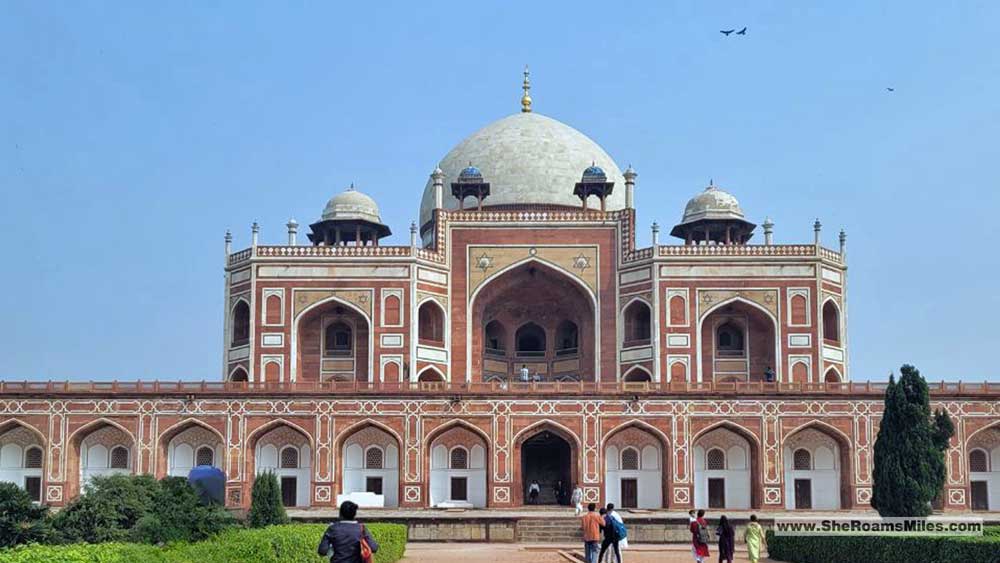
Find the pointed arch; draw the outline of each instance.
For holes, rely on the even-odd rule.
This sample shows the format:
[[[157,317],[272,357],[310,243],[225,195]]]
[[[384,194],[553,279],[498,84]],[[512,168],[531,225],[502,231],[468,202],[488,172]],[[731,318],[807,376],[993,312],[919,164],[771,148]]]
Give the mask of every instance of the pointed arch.
[[[0,436],[16,428],[23,428],[27,430],[35,436],[39,440],[39,444],[46,450],[48,446],[48,441],[43,433],[33,426],[25,422],[15,418],[12,418],[0,423]]]
[[[594,377],[599,379],[601,360],[601,340],[600,301],[597,293],[593,290],[578,276],[556,264],[535,256],[529,256],[497,270],[480,282],[470,295],[466,309],[466,358],[470,368],[473,356],[472,349],[475,332],[479,331],[474,326],[474,315],[478,305],[477,300],[481,292],[503,276],[525,265],[535,265],[554,276],[568,280],[574,286],[583,293],[591,308],[592,318],[588,321],[592,323],[593,336],[593,369]],[[590,342],[591,335],[578,332],[579,342]],[[471,381],[472,369],[466,369],[466,381]]]
[[[746,442],[748,448],[746,469],[740,471],[746,471],[743,478],[749,477],[750,509],[760,509],[762,505],[763,486],[764,480],[763,450],[760,439],[750,429],[728,420],[723,420],[711,424],[697,432],[690,440],[691,448],[691,454],[688,461],[691,473],[697,477],[696,462],[694,454],[695,448],[699,447],[699,442],[710,433],[721,429],[729,431]],[[728,451],[723,451],[726,463],[730,463]]]
[[[444,347],[446,342],[447,326],[447,313],[444,308],[436,299],[429,297],[421,300],[417,307],[417,321],[418,342],[435,347]]]
[[[845,433],[834,426],[821,420],[811,420],[795,427],[782,435],[781,443],[786,445],[792,437],[806,430],[814,430],[832,439],[839,449],[839,466],[840,508],[848,508],[853,506],[853,496],[852,477],[854,473],[852,441]],[[787,470],[787,465],[791,460],[782,459],[782,474]],[[784,447],[782,447],[782,458],[784,458]]]
[[[225,446],[226,440],[220,431],[203,421],[193,417],[188,417],[173,424],[158,433],[157,446],[154,450],[156,458],[154,460],[155,474],[159,479],[169,473],[171,464],[170,455],[170,444],[178,435],[191,428],[198,427],[205,429],[215,436],[220,446]]]
[[[132,461],[132,470],[136,473],[140,472],[139,462],[140,458],[134,450],[137,444],[134,433],[120,423],[106,417],[100,417],[81,426],[69,434],[67,441],[69,445],[69,454],[66,458],[66,475],[74,477],[69,479],[69,490],[67,498],[72,498],[78,495],[82,489],[83,482],[82,473],[82,450],[83,441],[91,434],[105,427],[112,427],[124,433],[129,441],[130,453],[130,461]]]
[[[289,337],[290,342],[289,355],[289,367],[287,381],[295,382],[298,378],[299,373],[299,341],[300,326],[304,316],[311,311],[324,307],[332,303],[342,306],[360,315],[367,325],[368,342],[367,347],[367,373],[370,381],[374,376],[374,337],[375,331],[374,319],[365,311],[356,305],[335,295],[331,295],[312,304],[297,313],[293,313],[290,326],[291,330]],[[355,363],[360,359],[355,357]]]
[[[369,417],[350,425],[341,431],[334,442],[332,467],[338,476],[337,493],[348,496],[372,490],[368,488],[368,478],[377,479],[386,506],[397,506],[401,497],[404,468],[406,461],[406,452],[402,438],[388,426]],[[370,467],[366,464],[368,452],[374,447],[380,450],[383,464],[381,468]],[[363,440],[364,436],[358,435],[368,429],[372,429],[385,436],[377,439],[373,436],[368,436],[370,441]],[[388,466],[393,460],[388,451],[390,445],[395,451],[395,467]],[[358,441],[352,442],[357,435]]]
[[[513,442],[517,448],[526,440],[546,430],[550,430],[559,435],[568,441],[573,445],[582,450],[582,443],[575,433],[567,427],[551,419],[544,419],[531,424],[515,434]]]
[[[283,418],[276,418],[263,424],[249,433],[246,438],[246,444],[248,449],[252,452],[256,446],[258,440],[269,431],[282,426],[287,426],[303,435],[307,439],[310,449],[315,450],[315,445],[314,440],[311,434],[298,424]]]
[[[243,297],[239,297],[234,302],[230,310],[230,329],[231,335],[229,345],[232,347],[237,347],[244,346],[249,344],[251,328],[251,310],[249,301]]]
[[[842,346],[842,314],[840,306],[833,297],[827,297],[823,302],[821,312],[823,335],[823,341],[828,342],[836,346]]]
[[[653,308],[647,300],[639,296],[635,296],[622,307],[620,315],[622,330],[622,336],[621,340],[624,347],[641,346],[648,345],[652,340]]]
[[[968,449],[973,440],[978,434],[995,429],[1000,430],[1000,420],[998,420],[987,424],[981,428],[974,431],[967,436],[963,445],[965,449]]]
[[[568,448],[566,463],[569,475],[569,483],[563,483],[568,486],[581,482],[584,471],[581,440],[571,429],[551,419],[543,419],[527,426],[514,435],[511,468],[521,468],[520,473],[521,483],[516,483],[514,499],[523,504],[527,488],[525,469],[526,460],[523,451],[528,441],[548,431],[566,444]]]
[[[624,382],[652,382],[653,378],[651,372],[641,364],[636,364],[631,367],[622,375],[621,380]]]
[[[459,419],[452,419],[440,425],[428,433],[424,440],[424,448],[426,452],[436,439],[441,435],[449,430],[456,428],[463,428],[470,431],[483,439],[487,446],[487,450],[492,439],[488,434],[481,429],[465,420]]]
[[[249,378],[247,370],[241,365],[236,365],[229,373],[229,381],[234,382],[248,382]]]
[[[775,363],[772,367],[775,371],[775,380],[779,382],[783,381],[782,377],[781,344],[781,325],[777,317],[768,310],[759,304],[740,296],[734,296],[717,303],[700,313],[697,321],[696,334],[699,340],[696,350],[696,359],[697,381],[702,383],[704,371],[704,361],[701,341],[704,321],[714,312],[733,303],[741,303],[764,314],[771,323],[774,331],[774,355]]]
[[[126,427],[110,418],[102,417],[84,424],[69,435],[69,440],[71,444],[75,444],[77,448],[86,436],[106,425],[114,427],[125,433],[131,441],[133,445],[137,443],[134,434]]]
[[[485,431],[466,420],[452,419],[428,432],[422,443],[424,454],[421,463],[429,496],[428,506],[438,506],[444,503],[468,503],[477,508],[483,508],[489,506],[491,502],[487,493],[488,477],[494,466],[492,456],[491,439]],[[459,447],[464,451],[466,467],[456,467],[452,458]],[[464,484],[460,484],[458,490],[465,493],[453,498],[452,477],[460,477],[464,479]],[[466,435],[452,434],[453,431],[464,432]]]
[[[445,382],[446,380],[444,375],[438,368],[433,365],[428,365],[418,371],[416,381],[421,382]],[[433,374],[428,376],[428,379],[423,379],[426,374]],[[434,376],[434,379],[429,378]]]
[[[843,376],[837,368],[836,366],[830,366],[825,373],[824,378],[824,382],[831,383],[840,383],[844,382]]]

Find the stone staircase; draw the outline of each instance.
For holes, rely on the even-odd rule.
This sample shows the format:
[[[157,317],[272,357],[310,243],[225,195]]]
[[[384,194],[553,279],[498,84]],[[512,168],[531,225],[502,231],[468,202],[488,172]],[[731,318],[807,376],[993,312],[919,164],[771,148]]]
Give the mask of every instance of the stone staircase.
[[[522,518],[517,521],[516,530],[516,541],[526,543],[575,543],[582,542],[582,535],[579,519],[572,517],[547,517],[545,518]]]

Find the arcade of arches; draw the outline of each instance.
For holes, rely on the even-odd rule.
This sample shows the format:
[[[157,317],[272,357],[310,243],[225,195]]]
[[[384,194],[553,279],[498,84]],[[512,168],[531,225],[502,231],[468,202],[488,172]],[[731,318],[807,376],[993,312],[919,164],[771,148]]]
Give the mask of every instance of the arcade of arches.
[[[93,476],[135,472],[183,476],[197,466],[215,466],[228,474],[227,501],[230,506],[246,506],[254,476],[268,470],[278,475],[283,503],[290,507],[333,506],[347,498],[365,507],[514,507],[528,502],[531,483],[538,483],[538,504],[567,503],[574,484],[582,484],[587,500],[643,509],[698,507],[733,510],[757,509],[830,510],[865,507],[870,486],[864,480],[872,452],[847,437],[865,428],[847,416],[828,417],[824,422],[801,416],[801,404],[776,403],[777,412],[794,409],[761,439],[767,420],[753,416],[678,416],[623,416],[619,402],[589,401],[582,408],[597,415],[596,426],[583,427],[578,416],[514,414],[535,412],[535,402],[507,403],[497,412],[511,424],[487,414],[488,400],[466,399],[459,408],[482,414],[476,424],[439,412],[408,428],[400,416],[364,417],[353,411],[328,417],[318,424],[314,416],[298,414],[294,422],[273,416],[247,415],[246,437],[230,444],[232,425],[221,415],[163,420],[148,447],[136,449],[136,421],[123,414],[98,419],[67,432],[65,456],[52,449],[47,435],[35,426],[9,421],[0,425],[0,479],[17,483],[37,498],[52,499],[49,487],[65,487],[63,499],[73,498]],[[996,510],[1000,481],[1000,422],[974,431],[962,449],[963,462],[950,464],[952,470],[968,471],[966,489],[950,489],[945,502],[966,499],[974,510]],[[667,404],[650,399],[642,408],[661,413]],[[572,409],[570,402],[553,402],[543,407],[554,411]],[[397,407],[375,401],[384,411]],[[166,400],[156,408],[169,409]]]

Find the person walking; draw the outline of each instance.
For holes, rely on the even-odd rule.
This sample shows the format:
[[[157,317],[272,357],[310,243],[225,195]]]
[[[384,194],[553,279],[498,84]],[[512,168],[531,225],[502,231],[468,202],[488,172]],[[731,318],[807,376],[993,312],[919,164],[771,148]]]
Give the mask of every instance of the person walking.
[[[598,558],[599,562],[603,562],[606,553],[609,547],[612,547],[617,563],[622,563],[621,555],[619,545],[621,539],[620,528],[619,529],[620,522],[613,517],[614,509],[614,504],[608,504],[605,512],[603,529],[604,536]]]
[[[323,557],[329,557],[330,563],[364,563],[362,552],[362,541],[366,544],[372,554],[378,551],[379,546],[362,523],[357,522],[356,517],[358,505],[350,501],[344,501],[339,508],[339,520],[329,525],[322,538],[318,547],[318,554]]]
[[[604,523],[603,518],[595,511],[596,507],[595,503],[588,503],[587,511],[581,519],[581,526],[583,534],[585,558],[586,563],[598,563],[598,557],[599,545],[601,541],[601,529]]]
[[[618,524],[619,541],[618,545],[619,551],[619,558],[621,558],[621,551],[622,551],[628,548],[628,542],[627,531],[620,511],[614,509],[614,505],[609,503],[609,506],[612,510],[611,514]]]
[[[533,480],[529,486],[528,491],[529,499],[529,503],[532,504],[537,505],[538,501],[538,497],[540,493],[540,486],[537,480]]]
[[[689,530],[692,524],[696,522],[697,518],[696,514],[696,510],[692,509],[688,511],[689,521]],[[696,549],[693,544],[691,549],[692,555],[697,560],[697,554]]]
[[[718,526],[716,530],[716,536],[718,537],[719,563],[727,562],[728,563],[733,563],[735,547],[735,533],[734,529],[730,524],[726,515],[721,515]]]
[[[707,528],[707,523],[704,518],[705,510],[698,510],[696,519],[690,525],[690,530],[692,534],[692,546],[696,563],[705,563],[706,559],[710,556],[708,545],[709,538]]]
[[[574,489],[571,498],[571,502],[574,506],[575,512],[575,516],[579,517],[583,510],[582,502],[583,498],[583,492],[581,487],[578,484]]]
[[[759,563],[761,551],[761,546],[767,547],[766,540],[766,536],[762,527],[758,522],[757,516],[754,514],[750,516],[750,521],[744,534],[744,540],[746,544],[750,563]]]

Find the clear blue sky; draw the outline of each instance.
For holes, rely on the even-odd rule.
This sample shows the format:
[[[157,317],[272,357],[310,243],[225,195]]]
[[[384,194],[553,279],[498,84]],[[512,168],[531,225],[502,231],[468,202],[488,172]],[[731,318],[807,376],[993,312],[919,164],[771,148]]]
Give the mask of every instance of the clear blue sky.
[[[405,243],[427,175],[446,152],[470,132],[517,109],[522,66],[531,64],[535,110],[573,125],[599,142],[621,164],[637,168],[640,242],[647,245],[653,219],[670,230],[685,202],[711,178],[737,195],[750,219],[774,218],[777,242],[809,242],[813,218],[822,218],[826,246],[834,247],[840,226],[849,233],[851,355],[854,380],[883,379],[903,362],[915,363],[929,379],[995,380],[996,325],[1000,306],[998,250],[1000,203],[1000,2],[651,2],[646,5],[572,2],[431,3],[45,2],[10,0],[0,6],[0,223],[5,250],[0,283],[0,376],[7,379],[220,378],[224,230],[232,228],[237,249],[248,245],[250,222],[260,221],[263,242],[281,242],[289,216],[306,225],[318,216],[327,199],[353,181],[378,200],[396,243]],[[718,29],[750,27],[746,37],[722,37]]]

